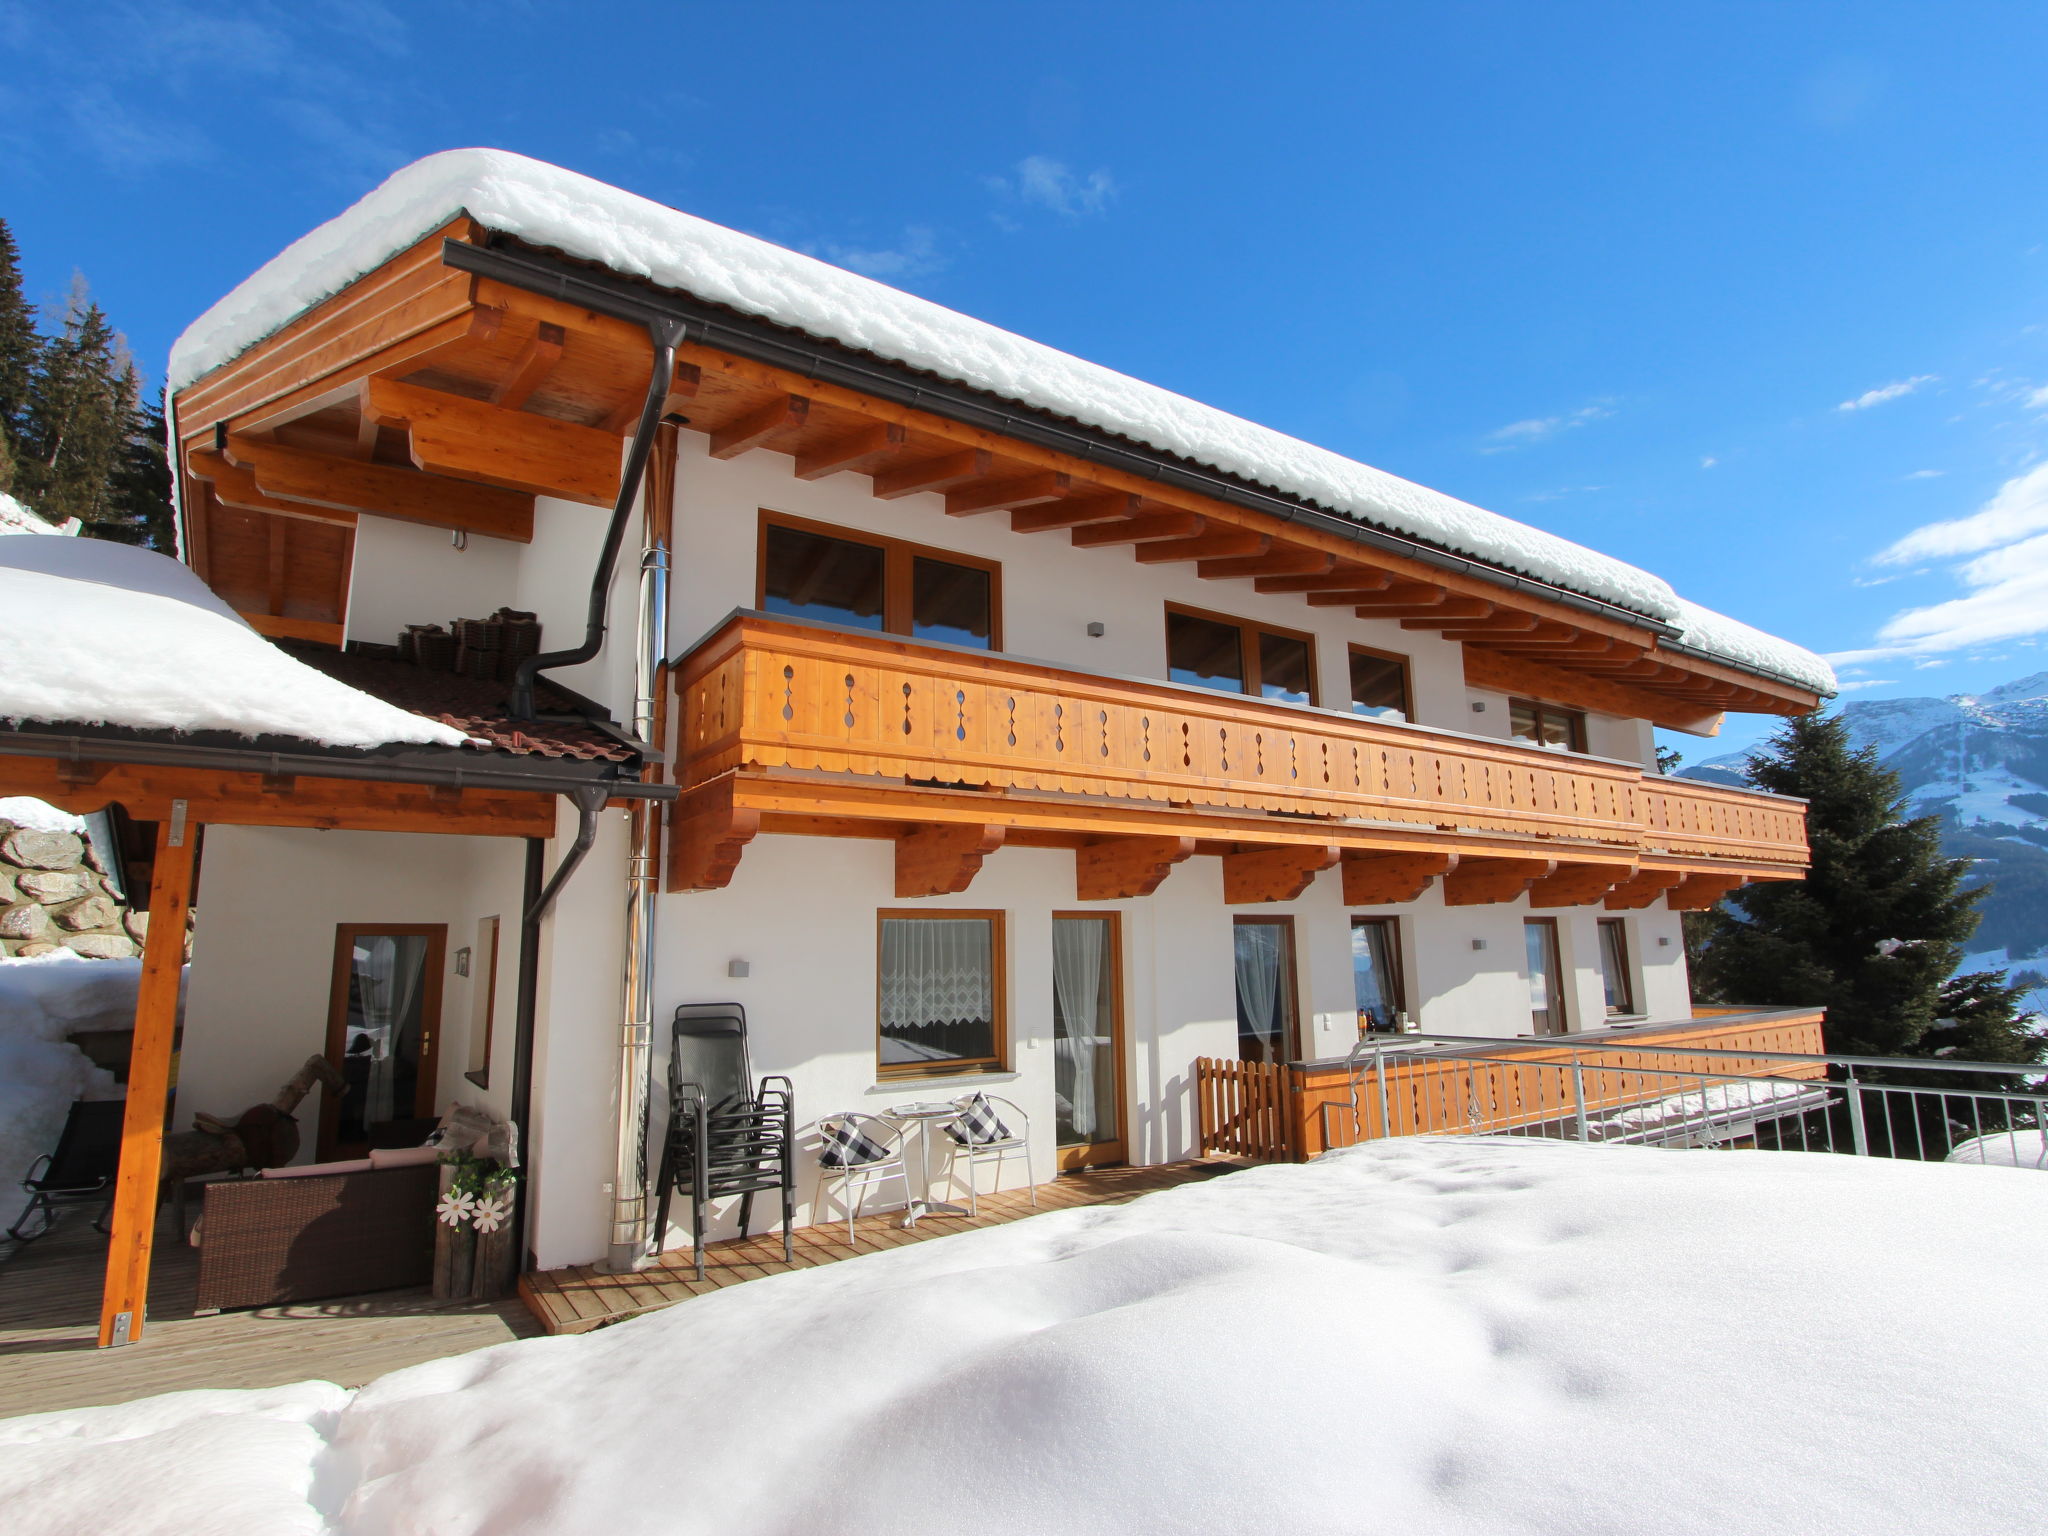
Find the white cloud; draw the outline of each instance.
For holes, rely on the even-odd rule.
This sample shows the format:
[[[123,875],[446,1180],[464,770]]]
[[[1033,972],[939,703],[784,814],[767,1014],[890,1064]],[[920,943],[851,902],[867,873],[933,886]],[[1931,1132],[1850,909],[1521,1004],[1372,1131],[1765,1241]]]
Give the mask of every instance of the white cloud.
[[[1872,679],[1867,680],[1838,683],[1838,691],[1844,693],[1864,689],[1885,686],[1895,686],[1897,679]]]
[[[1918,375],[1869,390],[1852,399],[1841,402],[1835,409],[1842,412],[1852,412],[1871,408],[1911,394],[1925,384],[1939,381],[1936,375]]]
[[[2048,386],[2042,386],[2032,390],[2027,396],[2025,404],[2028,409],[2048,410]]]
[[[1970,516],[1928,524],[1910,532],[1874,557],[1878,564],[1895,565],[1975,554],[2048,529],[2048,462],[2004,483],[1982,508]]]
[[[892,246],[861,247],[826,244],[819,252],[824,258],[858,273],[878,279],[906,280],[941,270],[947,265],[947,258],[938,250],[933,229],[925,226],[909,226],[904,230],[902,239]]]
[[[1709,455],[1701,457],[1700,466],[1702,470],[1714,467],[1719,463],[1718,459],[1714,456]]]
[[[986,178],[989,186],[1007,197],[1046,208],[1064,218],[1075,219],[1104,212],[1118,190],[1108,170],[1099,168],[1082,176],[1061,161],[1044,155],[1031,155],[1017,163],[1010,175]]]
[[[1933,479],[1942,477],[1946,471],[1935,469],[1920,469],[1909,473],[1903,478],[1910,481]]]
[[[1561,415],[1516,421],[1489,433],[1481,452],[1497,453],[1543,441],[1565,431],[1579,428],[1591,422],[1612,417],[1615,413],[1610,403],[1602,399]]]

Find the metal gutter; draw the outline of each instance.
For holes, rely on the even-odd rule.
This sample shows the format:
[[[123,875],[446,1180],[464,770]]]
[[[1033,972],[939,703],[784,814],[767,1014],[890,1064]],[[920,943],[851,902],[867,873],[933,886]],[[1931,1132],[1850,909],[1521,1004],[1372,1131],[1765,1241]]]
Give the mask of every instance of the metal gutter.
[[[1442,569],[1469,575],[1668,638],[1680,632],[1666,621],[1314,507],[1195,468],[1163,452],[1118,444],[1104,435],[991,403],[993,397],[943,380],[910,378],[885,364],[869,364],[765,321],[755,321],[682,294],[639,286],[609,273],[601,275],[528,250],[444,240],[443,259],[446,265],[621,319],[649,325],[659,318],[683,320],[703,345],[1044,447],[1405,556]]]

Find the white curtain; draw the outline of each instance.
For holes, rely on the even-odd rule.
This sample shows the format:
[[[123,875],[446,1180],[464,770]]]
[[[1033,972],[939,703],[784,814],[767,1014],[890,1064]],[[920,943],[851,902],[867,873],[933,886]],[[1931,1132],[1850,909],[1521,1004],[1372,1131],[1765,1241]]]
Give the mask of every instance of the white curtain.
[[[1109,926],[1105,919],[1087,918],[1053,920],[1053,979],[1059,1013],[1066,1033],[1055,1041],[1055,1061],[1070,1070],[1069,1116],[1072,1131],[1081,1139],[1093,1138],[1100,1122],[1097,1103],[1096,1068],[1100,1052],[1111,1045],[1101,1013],[1101,989]]]
[[[361,980],[359,994],[364,1022],[373,1045],[363,1118],[366,1125],[395,1119],[395,1080],[401,1052],[400,1032],[411,1018],[424,972],[424,940],[412,937],[370,936],[357,942],[354,961]],[[409,1118],[414,1106],[408,1103],[406,1113]]]
[[[1285,1051],[1281,1003],[1283,930],[1277,923],[1242,923],[1235,926],[1235,962],[1239,1005],[1251,1030],[1267,1041],[1272,1059],[1279,1060]]]
[[[939,1058],[954,1054],[941,1046],[917,1040],[914,1036],[938,1025],[994,1020],[994,986],[991,925],[987,919],[889,919],[883,921],[881,954],[880,1023],[886,1046],[884,1060]],[[885,1039],[898,1032],[911,1038]]]

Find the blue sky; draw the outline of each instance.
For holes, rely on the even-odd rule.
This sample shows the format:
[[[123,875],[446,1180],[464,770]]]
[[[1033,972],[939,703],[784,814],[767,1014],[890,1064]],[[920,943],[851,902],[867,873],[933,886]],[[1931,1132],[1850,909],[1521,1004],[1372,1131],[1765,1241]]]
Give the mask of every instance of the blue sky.
[[[405,162],[439,148],[481,143],[533,154],[816,254],[1643,564],[1695,599],[1847,660],[1851,698],[1978,690],[2048,664],[2037,647],[2048,618],[2048,185],[2039,107],[2048,10],[2039,6],[939,5],[441,5],[0,3],[0,210],[20,239],[31,293],[55,297],[79,269],[152,371],[184,324],[251,269]],[[1726,745],[1752,739],[1764,723],[1732,719]]]

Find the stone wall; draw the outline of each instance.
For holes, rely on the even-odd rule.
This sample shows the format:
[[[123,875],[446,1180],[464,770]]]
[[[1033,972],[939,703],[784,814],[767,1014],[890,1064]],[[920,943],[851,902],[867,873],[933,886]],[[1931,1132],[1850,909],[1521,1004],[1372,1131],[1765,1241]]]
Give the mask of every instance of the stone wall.
[[[0,954],[10,957],[32,957],[67,948],[91,958],[127,958],[139,955],[148,913],[129,909],[105,877],[105,871],[85,837],[75,832],[37,830],[0,817]]]

